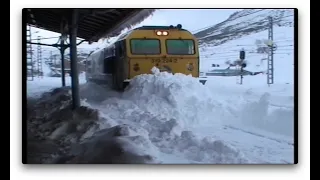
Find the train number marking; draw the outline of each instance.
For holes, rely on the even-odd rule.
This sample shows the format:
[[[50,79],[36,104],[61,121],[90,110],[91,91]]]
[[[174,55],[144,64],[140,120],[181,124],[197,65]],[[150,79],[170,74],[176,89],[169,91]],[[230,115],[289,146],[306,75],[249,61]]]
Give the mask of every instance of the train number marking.
[[[176,63],[179,61],[175,58],[165,59],[155,58],[157,59],[152,59],[152,63]]]

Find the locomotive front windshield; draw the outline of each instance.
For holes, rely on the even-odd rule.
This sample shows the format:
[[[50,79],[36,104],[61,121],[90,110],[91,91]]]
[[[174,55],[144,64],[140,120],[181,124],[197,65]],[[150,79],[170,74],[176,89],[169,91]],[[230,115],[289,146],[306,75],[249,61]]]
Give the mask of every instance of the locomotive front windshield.
[[[167,54],[174,55],[191,55],[195,54],[195,47],[194,42],[193,40],[177,39],[167,39],[166,42]]]
[[[147,54],[149,55],[160,54],[161,50],[160,49],[160,40],[158,39],[131,39],[130,43],[131,45],[131,53],[134,54],[139,54],[143,55]]]

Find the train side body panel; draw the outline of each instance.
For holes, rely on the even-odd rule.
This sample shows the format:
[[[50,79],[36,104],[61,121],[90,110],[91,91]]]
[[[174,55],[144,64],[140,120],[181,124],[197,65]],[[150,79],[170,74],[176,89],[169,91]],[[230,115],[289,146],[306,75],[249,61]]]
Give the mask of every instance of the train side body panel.
[[[86,75],[87,81],[92,81],[101,84],[110,84],[112,80],[112,74],[109,72],[107,72],[107,68],[108,68],[106,63],[108,59],[107,58],[111,56],[112,56],[112,51],[114,51],[114,45],[101,49],[91,54],[87,59]]]

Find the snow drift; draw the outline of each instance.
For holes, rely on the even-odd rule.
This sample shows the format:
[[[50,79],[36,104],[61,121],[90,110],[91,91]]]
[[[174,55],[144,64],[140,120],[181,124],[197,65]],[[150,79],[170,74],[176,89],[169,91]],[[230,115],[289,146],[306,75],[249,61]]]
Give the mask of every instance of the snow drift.
[[[77,163],[139,163],[188,164],[192,163],[223,164],[258,163],[286,162],[291,161],[286,159],[260,160],[261,153],[251,156],[255,146],[240,146],[237,137],[244,136],[250,138],[264,146],[269,143],[274,143],[287,151],[278,153],[283,154],[292,148],[292,140],[285,141],[264,136],[251,130],[245,130],[239,126],[231,125],[248,125],[265,129],[267,125],[271,129],[277,122],[273,121],[280,113],[283,124],[277,129],[273,127],[273,131],[279,131],[283,128],[288,129],[283,134],[290,134],[288,124],[293,121],[290,110],[286,111],[276,110],[270,112],[270,94],[262,93],[258,95],[250,91],[228,93],[231,89],[216,84],[215,87],[203,85],[194,77],[181,74],[172,74],[152,68],[153,74],[145,74],[134,77],[124,93],[117,93],[105,87],[89,83],[81,85],[82,109],[73,114],[67,110],[70,102],[70,91],[64,89],[59,97],[52,92],[44,94],[41,106],[47,109],[45,121],[39,118],[35,121],[31,121],[33,131],[41,135],[41,139],[48,139],[57,142],[65,147],[59,159],[50,162]],[[261,99],[247,101],[253,95]],[[106,156],[104,152],[109,151],[112,146],[117,146]],[[78,126],[74,126],[74,122],[78,122]],[[65,101],[58,101],[61,97]]]
[[[202,163],[217,164],[248,163],[249,161],[241,152],[234,147],[225,143],[224,140],[207,137],[200,138],[192,132],[192,128],[201,121],[205,122],[210,120],[214,126],[219,126],[220,116],[223,117],[219,111],[222,107],[210,94],[209,90],[199,82],[196,78],[179,74],[174,75],[164,72],[154,72],[156,74],[142,75],[135,77],[129,87],[121,96],[108,98],[99,105],[86,102],[82,102],[83,106],[88,106],[89,109],[95,109],[99,111],[99,116],[97,120],[85,120],[90,123],[83,123],[79,122],[86,125],[82,127],[76,127],[71,134],[65,134],[70,131],[69,124],[75,116],[64,117],[65,122],[56,118],[52,118],[54,122],[45,121],[44,124],[50,124],[50,131],[47,130],[39,131],[43,138],[51,139],[68,144],[68,155],[73,157],[64,163],[72,163],[95,162],[100,158],[88,156],[88,151],[93,152],[94,148],[99,146],[93,142],[101,142],[102,138],[107,142],[118,144],[120,142],[122,148],[126,149],[126,155],[132,157],[132,153],[137,157],[143,157],[148,159],[148,163]],[[70,144],[80,144],[81,148],[86,147],[91,143],[92,148],[86,149],[76,153],[70,150]],[[111,136],[100,132],[109,131],[117,127],[120,128],[120,134]],[[87,87],[82,90],[82,94],[86,94],[93,89]],[[120,162],[108,156],[108,161],[102,161],[114,163]],[[49,120],[51,115],[63,112],[60,111],[47,114],[47,120]],[[42,127],[41,122],[37,120],[37,126],[32,128]],[[88,100],[93,97],[95,100],[98,96],[87,96]],[[170,156],[177,158],[177,160],[173,162]],[[138,162],[136,161],[126,161],[129,162]],[[77,119],[86,119],[78,117]],[[131,147],[127,149],[123,147]]]
[[[185,128],[202,123],[219,124],[225,118],[229,118],[229,114],[223,110],[224,107],[222,103],[218,101],[216,97],[208,87],[201,84],[198,79],[191,76],[187,76],[179,73],[173,74],[165,72],[161,72],[154,71],[154,74],[141,75],[130,82],[130,85],[122,97],[135,103],[141,109],[160,117],[169,117],[177,119],[181,125]]]
[[[151,152],[163,163],[168,163],[160,160],[163,154],[172,154],[188,160],[189,163],[244,163],[249,161],[235,148],[226,144],[222,140],[205,137],[206,138],[198,138],[192,131],[193,127],[199,124],[208,123],[217,126],[221,126],[221,120],[231,115],[221,109],[223,109],[222,104],[215,100],[208,88],[200,83],[197,78],[180,74],[172,74],[165,72],[160,72],[153,68],[153,74],[145,74],[134,77],[128,87],[122,95],[116,98],[109,98],[97,107],[100,111],[105,120],[128,125],[134,135],[140,135],[140,141],[135,143]]]

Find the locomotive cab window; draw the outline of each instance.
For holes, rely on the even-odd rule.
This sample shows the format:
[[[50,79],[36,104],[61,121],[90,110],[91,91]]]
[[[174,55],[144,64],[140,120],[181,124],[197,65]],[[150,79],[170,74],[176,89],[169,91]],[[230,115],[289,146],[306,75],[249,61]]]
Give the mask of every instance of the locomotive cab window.
[[[144,55],[146,54],[151,55],[156,54],[160,54],[161,50],[160,49],[160,40],[156,39],[131,39],[130,41],[131,49],[131,53],[137,55]]]
[[[167,54],[176,55],[191,55],[195,54],[195,45],[193,40],[179,39],[167,39],[166,42]]]

